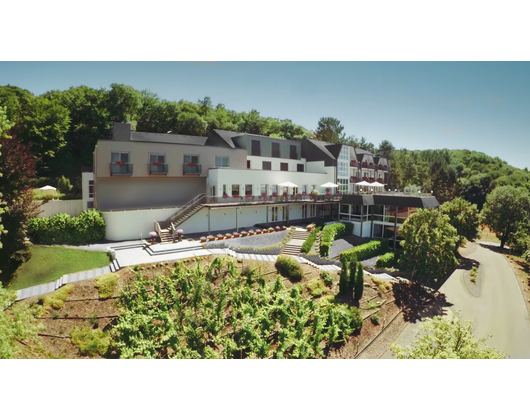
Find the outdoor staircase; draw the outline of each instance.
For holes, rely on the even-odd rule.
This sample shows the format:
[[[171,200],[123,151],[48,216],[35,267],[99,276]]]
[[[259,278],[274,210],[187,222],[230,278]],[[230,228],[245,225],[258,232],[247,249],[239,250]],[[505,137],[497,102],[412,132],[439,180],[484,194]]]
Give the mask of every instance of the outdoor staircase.
[[[160,232],[160,241],[163,243],[173,242],[173,238],[171,232],[168,230],[170,229],[161,229]]]
[[[187,211],[183,213],[178,215],[176,219],[172,220],[173,225],[175,229],[178,229],[178,225],[179,227],[183,222],[187,220],[201,209],[203,206],[202,204],[198,204],[189,208]]]
[[[309,235],[309,231],[308,233],[307,230],[297,228],[292,234],[291,238],[287,244],[282,248],[281,253],[282,254],[297,256],[300,254],[302,245],[305,241]]]

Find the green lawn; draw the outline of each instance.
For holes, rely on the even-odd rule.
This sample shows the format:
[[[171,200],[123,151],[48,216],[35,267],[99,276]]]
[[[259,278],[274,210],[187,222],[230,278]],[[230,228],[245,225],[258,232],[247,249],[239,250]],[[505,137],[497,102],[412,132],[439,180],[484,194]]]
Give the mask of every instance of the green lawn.
[[[87,251],[57,246],[53,246],[33,245],[31,248],[32,252],[32,256],[30,260],[22,265],[13,276],[13,279],[8,288],[17,290],[45,283],[59,279],[62,275],[102,267],[109,264],[109,258],[105,252]]]

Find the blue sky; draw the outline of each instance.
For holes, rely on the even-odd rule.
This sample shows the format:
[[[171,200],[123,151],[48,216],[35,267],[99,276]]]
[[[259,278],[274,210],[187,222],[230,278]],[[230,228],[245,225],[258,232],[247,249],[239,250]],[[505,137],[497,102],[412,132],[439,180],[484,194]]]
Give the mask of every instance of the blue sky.
[[[38,95],[50,90],[63,90],[73,86],[85,85],[96,88],[108,88],[111,83],[124,83],[140,90],[147,89],[165,99],[195,101],[209,95],[214,104],[223,103],[227,108],[242,111],[259,110],[260,115],[287,119],[314,131],[320,117],[327,116],[338,118],[343,124],[348,135],[364,136],[376,145],[383,139],[390,140],[397,148],[418,149],[441,148],[478,150],[493,156],[498,156],[512,165],[522,168],[530,165],[530,62],[0,62],[0,85],[10,84],[24,88]]]

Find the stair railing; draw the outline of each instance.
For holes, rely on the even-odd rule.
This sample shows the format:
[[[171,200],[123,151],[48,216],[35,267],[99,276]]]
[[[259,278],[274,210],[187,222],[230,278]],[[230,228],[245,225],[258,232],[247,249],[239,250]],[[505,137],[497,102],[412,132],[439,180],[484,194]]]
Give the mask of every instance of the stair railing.
[[[161,231],[160,224],[156,221],[155,220],[154,225],[155,231],[157,232],[158,236],[161,239],[159,240],[163,240],[161,238]]]
[[[165,220],[169,221],[167,222],[172,222],[179,217],[186,213],[189,209],[198,204],[205,202],[206,196],[205,192],[197,196],[191,200],[182,207],[176,212]]]

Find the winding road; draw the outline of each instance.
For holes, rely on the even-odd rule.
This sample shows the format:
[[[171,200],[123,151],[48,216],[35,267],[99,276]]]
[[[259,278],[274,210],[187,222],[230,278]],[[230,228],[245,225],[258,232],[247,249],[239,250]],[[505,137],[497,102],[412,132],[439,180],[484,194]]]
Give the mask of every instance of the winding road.
[[[512,358],[530,358],[530,322],[523,296],[517,283],[517,279],[510,266],[503,255],[475,244],[470,244],[474,249],[465,257],[478,261],[480,265],[477,284],[480,286],[472,289],[465,285],[463,270],[456,270],[439,290],[446,295],[447,302],[453,305],[449,309],[453,312],[459,310],[461,319],[473,321],[475,337],[480,338],[492,335],[485,343],[490,347],[494,347],[507,354]],[[408,345],[414,338],[419,323],[408,325],[395,341],[402,345]],[[393,358],[391,352],[387,350],[381,358]]]

